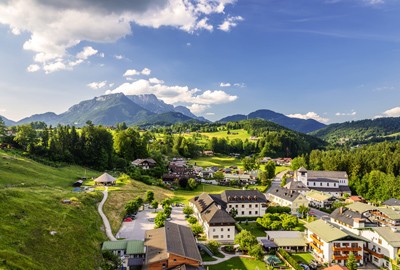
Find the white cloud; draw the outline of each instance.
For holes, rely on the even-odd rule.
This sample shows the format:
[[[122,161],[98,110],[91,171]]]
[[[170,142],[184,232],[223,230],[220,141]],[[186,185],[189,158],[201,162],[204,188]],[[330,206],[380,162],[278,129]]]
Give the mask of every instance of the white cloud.
[[[192,45],[189,41],[187,44],[186,42],[186,46],[190,47]]]
[[[43,69],[45,72],[47,74],[58,71],[63,70],[69,69],[68,68],[64,63],[60,61],[56,61],[49,64],[45,64],[43,65]]]
[[[68,67],[68,62],[75,61],[75,56],[69,54],[69,50],[84,41],[96,43],[112,43],[132,33],[131,25],[136,25],[157,28],[164,26],[170,26],[191,33],[199,29],[206,29],[211,31],[213,27],[209,22],[208,18],[214,14],[223,14],[227,5],[233,5],[237,0],[159,0],[133,1],[117,0],[113,1],[99,0],[95,1],[41,0],[10,0],[0,2],[0,24],[8,25],[14,36],[25,32],[29,38],[23,43],[23,49],[34,52],[34,61],[41,65],[44,70],[44,65],[61,67],[61,63]],[[233,17],[222,15],[227,22],[221,28],[227,31],[243,18],[239,16]],[[80,55],[77,59],[87,59],[94,49]]]
[[[121,55],[115,55],[114,57],[118,60],[122,60],[124,57]]]
[[[353,110],[353,111],[349,113],[344,113],[338,112],[334,115],[339,116],[354,116],[358,113],[357,112]]]
[[[309,112],[305,114],[298,114],[300,113],[294,114],[290,114],[286,116],[293,118],[306,119],[313,119],[322,123],[326,123],[330,120],[327,118],[321,117],[321,116],[314,112]]]
[[[125,77],[131,76],[135,76],[140,74],[140,72],[134,69],[129,69],[122,75]]]
[[[237,87],[242,88],[246,87],[245,83],[234,83],[234,86]]]
[[[150,78],[149,81],[150,83],[155,84],[164,84],[164,81],[154,77],[152,78]]]
[[[147,76],[151,74],[151,70],[148,68],[144,68],[141,72],[142,75],[146,75]]]
[[[105,56],[105,55],[106,54],[102,53],[97,54],[102,58],[106,57]]]
[[[98,89],[105,87],[107,83],[107,81],[101,81],[99,82],[94,82],[87,84],[88,88],[89,86],[90,88],[95,90]]]
[[[35,64],[32,64],[28,66],[27,69],[28,72],[35,72],[40,70],[40,66]]]
[[[228,32],[232,29],[230,28],[237,26],[237,23],[244,20],[243,17],[239,16],[233,16],[235,17],[228,16],[224,21],[223,23],[218,26],[218,30],[219,29],[223,31]]]
[[[366,4],[371,5],[378,5],[383,4],[386,2],[383,0],[363,0]]]
[[[221,82],[220,85],[220,87],[230,87],[231,85],[231,83],[227,83]]]
[[[82,51],[77,54],[76,57],[78,59],[86,60],[87,59],[91,56],[95,55],[98,51],[91,47],[92,46],[86,46],[88,47],[84,47]]]
[[[195,104],[191,104],[193,105],[188,106],[188,108],[192,113],[197,114],[203,112],[211,106],[209,105]]]
[[[230,95],[221,90],[210,90],[202,91],[196,88],[191,89],[187,86],[170,86],[163,84],[154,84],[150,82],[150,80],[140,79],[130,83],[124,83],[112,90],[106,91],[106,94],[119,93],[123,93],[129,95],[150,94],[154,94],[165,102],[169,104],[185,103],[192,104],[207,105],[229,103],[236,100],[237,96]]]
[[[206,18],[204,18],[197,22],[196,27],[194,28],[198,29],[202,29],[210,31],[210,32],[213,31],[213,26],[207,23],[208,19],[208,18],[204,17]]]
[[[400,117],[400,107],[394,107],[394,108],[387,110],[384,112],[383,111],[384,116],[389,117]]]

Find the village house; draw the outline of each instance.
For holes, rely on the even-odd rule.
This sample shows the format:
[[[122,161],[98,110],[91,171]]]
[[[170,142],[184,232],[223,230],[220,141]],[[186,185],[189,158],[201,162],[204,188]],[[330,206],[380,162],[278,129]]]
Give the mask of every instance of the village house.
[[[307,192],[304,195],[309,202],[309,206],[313,207],[322,208],[331,208],[332,204],[336,201],[335,197],[330,194],[315,190],[311,190]]]
[[[118,240],[116,241],[104,241],[102,247],[102,251],[107,251],[111,252],[121,258],[125,269],[138,269],[135,267],[139,267],[145,264],[145,253],[144,242],[139,240]]]
[[[270,190],[267,194],[267,199],[272,203],[282,206],[286,206],[291,208],[291,214],[295,214],[294,215],[298,214],[298,210],[300,206],[304,206],[308,207],[308,201],[305,196],[300,193],[296,191],[291,191],[281,187],[277,187]]]
[[[198,249],[196,241],[190,228],[185,226],[166,221],[165,223],[165,227],[146,231],[144,244],[146,251],[145,265],[144,269],[153,270],[170,269],[174,269],[179,266],[183,267],[187,267],[191,269],[197,269],[202,263],[202,259]]]
[[[268,247],[273,247],[270,242],[274,243],[276,246],[276,248],[281,248],[287,251],[294,252],[307,252],[307,243],[305,239],[305,236],[303,232],[295,231],[266,231],[266,237],[258,237],[257,239],[263,246],[266,250],[271,249]]]
[[[342,207],[335,210],[330,216],[331,222],[346,230],[350,231],[355,234],[359,235],[367,240],[364,246],[365,260],[379,267],[394,269],[393,265],[399,266],[400,262],[400,226],[388,226],[386,222],[384,223],[377,222],[369,207],[368,206],[358,205],[352,209]]]
[[[156,161],[150,158],[146,158],[148,159],[137,159],[133,161],[132,162],[131,164],[136,167],[139,167],[145,170],[147,170],[153,168],[157,165]]]
[[[373,206],[372,205],[358,202],[345,206],[349,209],[364,215],[368,217],[372,222],[376,223],[380,226],[400,226],[400,213],[396,211],[391,208],[383,206],[379,207]]]
[[[224,180],[227,184],[228,183],[232,181],[237,181],[237,183],[241,185],[246,184],[253,185],[257,183],[256,177],[253,176],[249,174],[239,174],[225,173],[224,176]]]
[[[360,265],[364,265],[364,244],[367,240],[362,237],[343,229],[341,229],[326,221],[318,220],[304,225],[307,229],[306,233],[308,242],[313,253],[319,262],[324,263],[333,263],[341,265],[345,265],[348,259],[349,253],[353,252],[356,260]]]
[[[294,181],[300,181],[306,186],[310,189],[328,193],[338,198],[343,196],[346,194],[351,195],[351,191],[348,185],[348,177],[346,172],[342,171],[315,171],[307,170],[303,167],[300,167],[295,173]]]
[[[203,155],[208,156],[214,156],[214,152],[210,150],[204,150],[203,153]]]
[[[219,242],[226,243],[233,243],[235,234],[235,220],[225,211],[217,204],[215,200],[211,195],[206,193],[203,193],[198,196],[194,198],[189,201],[189,205],[193,208],[194,214],[204,229],[205,234],[209,240],[215,240]]]
[[[382,203],[384,206],[394,209],[396,211],[400,211],[400,200],[395,198],[391,198]]]

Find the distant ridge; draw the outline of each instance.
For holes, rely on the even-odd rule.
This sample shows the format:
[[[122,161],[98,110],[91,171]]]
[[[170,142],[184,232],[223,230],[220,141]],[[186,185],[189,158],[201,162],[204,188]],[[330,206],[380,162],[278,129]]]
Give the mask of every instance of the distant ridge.
[[[262,109],[264,110],[258,110],[251,113],[247,115],[243,115],[239,114],[226,117],[219,120],[218,122],[230,122],[239,121],[247,119],[261,119],[273,122],[280,125],[293,130],[304,133],[308,133],[322,128],[326,126],[326,125],[317,121],[313,119],[306,119],[292,118],[280,113],[275,112],[270,110]]]
[[[347,142],[354,144],[377,140],[395,139],[396,137],[400,137],[400,117],[389,117],[383,118],[369,119],[339,123],[331,124],[323,128],[310,133],[312,135],[325,140],[331,143],[343,143]]]
[[[17,123],[13,121],[8,119],[5,117],[0,115],[0,116],[4,122],[6,126],[13,126]]]
[[[209,121],[201,117],[198,117],[191,113],[188,108],[181,106],[175,107],[160,100],[154,94],[140,95],[125,95],[121,93],[98,96],[92,99],[83,101],[71,107],[65,112],[58,115],[52,112],[48,112],[41,114],[36,114],[21,120],[16,123],[7,121],[8,125],[16,125],[29,123],[38,121],[55,126],[59,124],[67,125],[84,126],[88,120],[97,125],[101,125],[112,126],[118,123],[124,122],[128,125],[140,124],[145,125],[152,125],[162,124],[166,125],[193,120],[203,122]]]

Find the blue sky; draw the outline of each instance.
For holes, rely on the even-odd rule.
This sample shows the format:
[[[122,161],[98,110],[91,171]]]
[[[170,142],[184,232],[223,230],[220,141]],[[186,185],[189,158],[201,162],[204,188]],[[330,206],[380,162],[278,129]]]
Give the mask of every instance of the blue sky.
[[[153,93],[168,103],[187,106],[196,114],[214,121],[231,114],[247,114],[257,109],[268,109],[299,118],[313,118],[322,122],[330,123],[384,116],[400,116],[400,1],[394,0],[236,0],[167,0],[131,1],[115,0],[111,6],[107,0],[7,0],[0,3],[0,114],[15,121],[33,114],[50,111],[61,113],[80,101],[109,93],[123,92],[127,94]]]

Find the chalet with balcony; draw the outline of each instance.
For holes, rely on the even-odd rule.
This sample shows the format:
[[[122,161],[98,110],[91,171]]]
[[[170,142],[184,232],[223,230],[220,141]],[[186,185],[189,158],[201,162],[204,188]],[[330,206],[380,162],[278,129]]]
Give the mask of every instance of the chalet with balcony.
[[[138,167],[144,170],[147,170],[153,168],[157,165],[156,161],[150,158],[146,158],[148,159],[137,159],[133,161],[132,160],[132,165],[136,167]]]
[[[345,265],[348,259],[349,253],[353,252],[358,263],[362,265],[364,262],[364,244],[367,240],[367,239],[335,226],[327,221],[319,220],[304,225],[307,229],[306,233],[310,248],[320,263],[335,263],[341,265]]]

